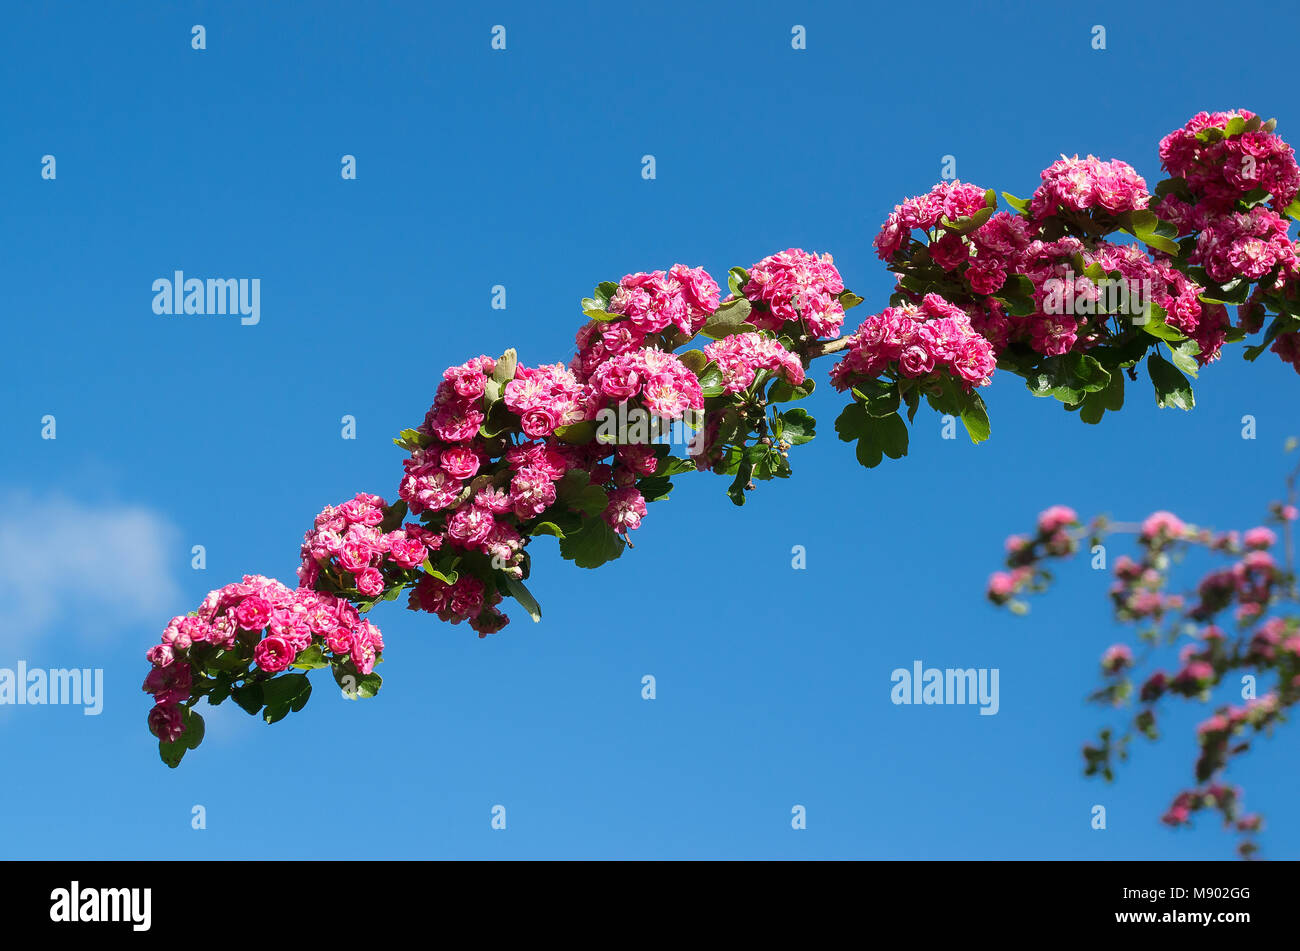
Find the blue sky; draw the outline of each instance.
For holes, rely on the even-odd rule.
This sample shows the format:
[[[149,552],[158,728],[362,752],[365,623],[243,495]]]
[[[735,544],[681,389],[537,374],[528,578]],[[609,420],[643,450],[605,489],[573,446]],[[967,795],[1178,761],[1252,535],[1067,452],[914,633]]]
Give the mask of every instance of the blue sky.
[[[402,469],[391,436],[420,421],[444,366],[514,345],[528,364],[567,359],[584,297],[596,282],[681,261],[721,274],[789,246],[832,252],[865,315],[884,306],[892,283],[870,241],[895,202],[931,187],[947,154],[961,179],[1028,196],[1040,170],[1063,152],[1125,158],[1155,183],[1158,139],[1197,111],[1244,107],[1278,119],[1281,135],[1300,142],[1290,61],[1223,45],[1221,8],[1197,0],[1171,17],[1144,3],[866,6],[846,3],[497,4],[480,9],[412,4],[169,4],[163,7],[66,3],[8,7],[0,34],[7,302],[0,530],[11,603],[0,614],[0,666],[103,667],[106,681],[102,716],[67,707],[1,707],[3,857],[952,858],[1228,858],[1232,840],[1213,825],[1171,833],[1157,817],[1190,776],[1198,709],[1179,710],[1110,787],[1082,778],[1079,749],[1109,717],[1086,703],[1100,652],[1122,634],[1108,619],[1105,577],[1081,561],[1025,620],[989,608],[982,591],[1007,536],[1055,501],[1131,519],[1165,507],[1196,523],[1249,528],[1280,489],[1299,380],[1270,354],[1250,366],[1234,351],[1201,375],[1194,414],[1156,410],[1147,385],[1130,386],[1128,407],[1092,429],[1004,375],[987,392],[994,437],[984,445],[945,440],[928,408],[918,415],[909,458],[864,471],[831,428],[840,403],[827,385],[809,400],[823,436],[792,453],[795,479],[762,485],[742,511],[729,503],[723,477],[681,478],[671,500],[653,505],[631,553],[590,575],[536,542],[531,585],[546,615],[488,639],[385,604],[373,616],[388,640],[379,698],[347,703],[321,682],[307,710],[269,728],[228,704],[209,715],[208,741],[171,772],[145,729],[144,653],[170,617],[246,571],[292,579],[302,533],[320,508],[366,490],[392,498]],[[1300,856],[1300,814],[1288,811],[1300,773],[1283,734],[1242,760],[1229,775],[1268,818],[1266,857]],[[890,672],[920,659],[928,665],[1000,668],[1000,712],[890,704]],[[261,322],[154,315],[151,282],[180,268],[192,276],[261,278]],[[1269,33],[1295,31],[1297,13],[1275,10]],[[1106,805],[1108,829],[1090,829],[1090,807]],[[492,25],[506,26],[507,50],[489,49]],[[492,285],[507,286],[507,309],[489,308]],[[357,180],[340,179],[342,155],[357,157]],[[808,829],[791,830],[792,805],[807,807]],[[807,50],[791,50],[792,25],[807,27]],[[657,677],[657,700],[641,700],[642,675]],[[1107,27],[1107,50],[1090,48],[1092,25]],[[205,25],[207,50],[190,49],[192,25]],[[357,418],[357,439],[339,438],[343,414]],[[807,570],[791,569],[791,546],[806,546]],[[489,828],[495,804],[507,806],[506,831]],[[194,544],[206,546],[207,570],[190,569]],[[39,438],[44,415],[56,416],[57,440]],[[656,156],[657,179],[641,179],[642,155]],[[1256,417],[1258,439],[1240,438],[1244,414]],[[207,829],[190,829],[193,805],[206,807]],[[57,179],[41,180],[44,154],[56,156]]]

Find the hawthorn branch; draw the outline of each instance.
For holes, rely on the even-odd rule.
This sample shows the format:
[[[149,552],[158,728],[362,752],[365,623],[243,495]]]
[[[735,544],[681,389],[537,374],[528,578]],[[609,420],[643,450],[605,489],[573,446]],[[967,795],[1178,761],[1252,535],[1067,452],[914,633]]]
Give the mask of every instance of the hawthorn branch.
[[[819,357],[831,354],[847,348],[850,344],[850,336],[843,336],[838,339],[816,342],[802,349],[803,354],[810,361]]]

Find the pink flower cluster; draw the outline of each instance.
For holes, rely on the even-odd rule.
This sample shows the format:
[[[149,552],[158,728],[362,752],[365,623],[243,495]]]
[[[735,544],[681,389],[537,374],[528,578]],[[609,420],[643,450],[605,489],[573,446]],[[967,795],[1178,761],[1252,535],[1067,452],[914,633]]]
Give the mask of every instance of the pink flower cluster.
[[[984,295],[993,294],[1003,287],[1009,274],[1018,273],[1019,266],[1034,240],[1031,226],[1024,218],[1000,211],[969,235],[969,243],[958,234],[946,234],[928,247],[934,261],[947,271],[953,271],[963,264],[969,264],[963,275],[974,293]]]
[[[681,419],[687,410],[703,409],[703,397],[698,377],[676,357],[653,346],[623,353],[608,359],[595,368],[588,381],[591,393],[588,399],[587,419],[595,419],[600,409],[637,398],[652,415],[668,420]]]
[[[867,318],[854,334],[844,357],[830,372],[831,383],[839,390],[848,389],[859,377],[875,378],[889,370],[905,378],[926,378],[935,373],[950,373],[968,389],[989,384],[996,365],[992,347],[984,337],[975,332],[966,313],[936,294],[927,294],[919,306],[909,304],[893,307]]]
[[[703,348],[704,355],[716,364],[723,377],[724,392],[733,393],[747,389],[754,381],[758,370],[766,370],[778,373],[793,387],[804,383],[805,375],[803,364],[797,356],[789,351],[775,338],[756,332],[749,332],[727,336]]]
[[[985,594],[992,603],[1002,605],[1011,602],[1015,595],[1033,587],[1038,577],[1037,563],[1042,556],[1064,557],[1077,550],[1078,542],[1071,530],[1078,527],[1079,519],[1074,509],[1061,505],[1053,505],[1039,514],[1036,533],[1032,538],[1019,535],[1009,536],[1004,543],[1007,554],[1007,567],[1011,570],[994,572],[989,579]]]
[[[667,272],[657,271],[627,275],[621,281],[616,292],[611,297],[607,312],[626,317],[634,329],[642,336],[666,331],[671,327],[693,338],[719,306],[720,288],[704,268],[692,268],[676,263]]]
[[[1162,255],[1152,259],[1137,244],[1119,245],[1099,240],[1095,259],[1106,272],[1118,271],[1129,287],[1138,289],[1151,302],[1164,310],[1166,323],[1198,343],[1200,349],[1196,359],[1203,365],[1218,359],[1230,323],[1223,305],[1201,303],[1199,296],[1204,289],[1170,264]]]
[[[1133,654],[1131,648],[1124,644],[1114,644],[1103,653],[1101,660],[1101,665],[1104,672],[1109,675],[1115,675],[1132,666],[1133,662]]]
[[[342,588],[354,587],[362,596],[375,597],[383,593],[385,586],[385,569],[403,571],[421,566],[430,550],[440,546],[442,540],[419,524],[409,523],[390,533],[380,528],[388,508],[382,497],[361,493],[339,506],[327,506],[316,516],[313,528],[305,534],[301,551],[302,563],[297,572],[302,587],[314,588],[323,569],[331,572]]]
[[[1249,646],[1249,657],[1255,661],[1273,662],[1279,658],[1279,652],[1289,654],[1293,657],[1300,657],[1300,634],[1297,634],[1294,622],[1290,623],[1282,617],[1273,617],[1259,625],[1252,636]]]
[[[503,599],[499,592],[488,598],[483,580],[471,575],[462,575],[452,585],[430,575],[424,575],[412,589],[409,598],[410,608],[434,614],[444,621],[458,623],[468,620],[472,628],[482,637],[498,632],[509,623],[509,618],[495,606]]]
[[[371,673],[384,647],[379,629],[363,618],[348,600],[302,588],[292,590],[277,581],[260,576],[247,576],[241,581],[210,592],[193,615],[173,617],[162,634],[161,642],[145,653],[152,666],[142,688],[154,696],[155,704],[149,715],[149,729],[163,742],[174,742],[184,730],[180,705],[189,699],[195,680],[191,654],[203,645],[244,655],[263,671],[274,674],[289,668],[300,653],[315,644],[336,657],[349,657],[362,675]]]
[[[1138,245],[1116,245],[1101,239],[1089,244],[1068,235],[1049,243],[1035,238],[1023,243],[1025,220],[997,215],[969,237],[977,253],[962,276],[975,293],[986,293],[1001,286],[1008,274],[1024,274],[1033,284],[1034,313],[1027,316],[1008,315],[996,301],[985,301],[971,322],[1000,352],[1013,342],[1023,342],[1039,353],[1052,356],[1095,345],[1106,332],[1108,308],[1118,307],[1122,320],[1137,320],[1149,302],[1165,310],[1168,323],[1201,344],[1198,359],[1204,364],[1216,359],[1227,334],[1228,320],[1221,305],[1205,305],[1197,299],[1203,288],[1163,259],[1152,259]],[[1096,263],[1109,275],[1118,270],[1122,284],[1104,291],[1093,279],[1076,269],[1081,262],[1085,269]],[[988,276],[989,284],[979,283]]]
[[[1110,215],[1118,215],[1128,211],[1146,208],[1150,197],[1145,181],[1130,165],[1118,160],[1102,161],[1091,155],[1081,160],[1077,155],[1072,158],[1063,157],[1041,172],[1042,182],[1030,201],[1030,215],[1039,221],[1064,211],[1079,212],[1097,210]]]
[[[438,387],[433,405],[426,415],[425,428],[440,439],[452,443],[472,440],[485,420],[481,406],[488,376],[495,370],[495,360],[485,355],[444,371],[444,380]]]
[[[639,528],[642,518],[648,513],[644,497],[635,486],[626,485],[614,490],[610,495],[610,502],[603,514],[605,521],[619,534],[624,534],[630,529]]]
[[[1293,298],[1300,278],[1300,244],[1290,240],[1284,210],[1300,193],[1300,171],[1291,148],[1248,111],[1228,113],[1200,114],[1162,141],[1160,153],[1166,169],[1180,177],[1159,186],[1157,202],[1136,170],[1122,161],[1064,156],[1042,172],[1042,182],[1020,214],[996,213],[975,228],[942,228],[944,220],[968,219],[994,206],[979,186],[948,181],[895,207],[875,239],[876,251],[900,275],[896,295],[915,304],[931,291],[966,309],[975,331],[989,340],[998,356],[1014,344],[1048,357],[1093,349],[1141,324],[1150,304],[1163,310],[1165,323],[1198,344],[1195,359],[1202,365],[1215,361],[1234,330],[1259,331],[1267,309],[1259,294],[1283,291]],[[1097,232],[1119,229],[1115,217],[1148,209],[1194,239],[1189,257],[1169,257],[1170,245],[1113,243]],[[1200,301],[1205,289],[1186,271],[1188,265],[1204,269],[1208,283],[1230,284],[1236,278],[1259,285],[1241,309],[1236,329],[1223,304]],[[1300,372],[1300,336],[1285,332],[1273,339],[1271,349]],[[928,232],[924,249],[910,239],[916,229]],[[1032,293],[1033,310],[1027,314],[1022,298]],[[1121,284],[1129,291],[1115,296]]]
[[[558,428],[587,419],[587,391],[571,370],[558,363],[534,368],[518,366],[513,379],[504,386],[504,398],[506,406],[520,417],[522,433],[530,438],[547,438]]]
[[[1040,513],[1037,523],[1038,531],[1041,536],[1051,536],[1062,530],[1079,524],[1079,519],[1076,511],[1068,506],[1060,505],[1054,505]]]
[[[971,216],[988,206],[987,189],[953,180],[936,184],[927,195],[913,197],[896,206],[888,216],[874,242],[879,257],[886,261],[904,246],[913,230],[927,231],[939,225],[944,217],[952,221]]]
[[[749,318],[750,323],[761,330],[779,332],[787,322],[801,320],[811,336],[828,339],[838,337],[844,318],[844,309],[839,297],[845,290],[842,278],[830,254],[819,255],[798,249],[789,249],[764,258],[749,269],[747,283],[740,289],[754,307]]]
[[[1239,277],[1255,282],[1278,269],[1277,276],[1268,289],[1279,287],[1300,274],[1300,261],[1297,257],[1296,245],[1288,236],[1289,222],[1262,205],[1245,212],[1227,213],[1209,218],[1199,218],[1203,222],[1190,263],[1203,265],[1209,277],[1216,282],[1225,283]]]
[[[1245,109],[1231,112],[1197,113],[1181,128],[1167,135],[1160,143],[1159,150],[1162,165],[1171,175],[1181,177],[1205,207],[1215,213],[1227,212],[1245,194],[1258,189],[1271,195],[1274,208],[1281,210],[1300,193],[1300,170],[1291,147],[1273,132],[1258,128],[1225,136],[1229,123],[1236,119],[1252,122],[1257,116]]]
[[[601,515],[617,534],[638,527],[647,507],[635,481],[656,471],[660,462],[651,445],[610,446],[597,441],[572,446],[555,433],[562,427],[599,419],[602,410],[631,401],[662,420],[675,420],[704,406],[699,378],[676,356],[647,341],[673,328],[691,334],[717,306],[717,287],[704,271],[676,265],[667,272],[627,276],[608,305],[618,320],[589,322],[578,334],[578,354],[569,365],[515,366],[507,373],[485,356],[448,371],[422,426],[405,444],[410,449],[399,494],[424,525],[403,527],[397,534],[441,554],[442,577],[414,572],[398,560],[391,567],[372,552],[384,542],[359,529],[373,556],[368,567],[380,570],[386,590],[396,585],[412,585],[408,605],[454,623],[466,620],[481,636],[500,630],[508,620],[496,606],[503,598],[499,573],[517,579],[524,577],[528,526],[556,506],[561,516],[570,513],[558,485],[572,471],[586,474],[577,491],[593,485],[605,492],[608,500]],[[490,556],[490,572],[480,560],[452,566],[451,555]],[[493,400],[499,391],[502,406],[520,421],[506,416],[504,430]],[[314,549],[324,550],[324,540],[314,538]]]
[[[1172,513],[1165,511],[1158,511],[1148,516],[1141,524],[1140,539],[1144,544],[1163,543],[1184,538],[1189,532],[1188,526],[1182,520]]]
[[[1276,353],[1285,362],[1291,365],[1296,371],[1300,373],[1300,333],[1280,333],[1270,347],[1271,352]]]
[[[1099,239],[1086,242],[1069,234],[1049,241],[1042,238],[1042,222],[1000,211],[966,236],[949,230],[926,247],[933,264],[961,279],[971,294],[971,322],[975,330],[990,341],[996,355],[1017,341],[1048,357],[1094,346],[1106,334],[1107,314],[1118,308],[1135,319],[1148,301],[1165,309],[1171,325],[1199,341],[1202,363],[1215,359],[1226,336],[1228,321],[1221,305],[1202,305],[1197,297],[1203,289],[1163,259],[1152,260],[1139,246],[1113,244]],[[1143,205],[1146,188],[1124,163],[1099,163],[1095,159],[1080,163],[1064,159],[1044,174],[1049,182],[1038,195],[1040,213],[1048,214],[1054,200],[1074,209],[1097,207],[1107,210]],[[988,298],[1002,289],[1012,274],[1030,278],[1035,312],[1024,316],[1010,315],[999,302]],[[1123,283],[1123,295],[1104,290],[1079,270],[1097,264],[1108,274],[1119,270]],[[922,218],[916,204],[934,205],[930,195],[905,203],[895,215],[910,211],[909,220],[930,221],[936,213],[932,206]],[[960,189],[938,188],[938,194],[963,197],[968,211],[984,193],[974,185]],[[895,223],[888,222],[879,240],[893,248]],[[922,295],[903,291],[915,301]]]

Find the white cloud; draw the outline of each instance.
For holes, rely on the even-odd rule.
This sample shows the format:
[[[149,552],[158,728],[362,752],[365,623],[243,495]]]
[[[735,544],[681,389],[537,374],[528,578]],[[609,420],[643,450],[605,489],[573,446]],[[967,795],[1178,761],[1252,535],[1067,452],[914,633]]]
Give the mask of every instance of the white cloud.
[[[0,647],[7,649],[57,631],[62,636],[104,633],[142,624],[160,632],[181,596],[172,572],[177,562],[179,532],[171,522],[146,507],[124,505],[87,505],[57,496],[37,498],[25,493],[10,492],[0,496],[0,574],[4,587],[0,602]]]

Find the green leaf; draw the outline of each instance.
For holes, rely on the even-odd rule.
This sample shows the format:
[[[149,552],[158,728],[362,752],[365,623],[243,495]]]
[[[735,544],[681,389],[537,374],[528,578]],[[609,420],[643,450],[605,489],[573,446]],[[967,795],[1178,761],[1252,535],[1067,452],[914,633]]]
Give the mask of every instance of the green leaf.
[[[835,427],[840,439],[844,441],[857,441],[857,458],[864,467],[873,468],[881,462],[883,457],[898,458],[906,454],[908,447],[908,435],[907,426],[899,415],[878,418],[869,416],[861,403],[855,401],[847,406],[836,420]]]
[[[743,506],[746,501],[745,491],[753,476],[753,463],[744,458],[740,463],[733,481],[726,492],[736,506]]]
[[[608,310],[611,298],[618,289],[618,283],[606,281],[598,284],[593,293],[593,297],[583,299],[582,306],[584,314],[593,320],[600,322],[607,322],[617,319],[618,315],[610,314]]]
[[[579,511],[588,516],[596,516],[602,514],[608,506],[609,497],[602,487],[591,484],[589,475],[582,470],[574,469],[568,471],[557,485],[557,500],[572,509]]]
[[[1180,251],[1179,245],[1167,236],[1171,226],[1167,222],[1163,222],[1151,211],[1144,209],[1137,209],[1120,216],[1120,220],[1123,230],[1137,238],[1148,246],[1172,255],[1178,255]]]
[[[1099,423],[1106,410],[1118,410],[1122,408],[1124,400],[1124,374],[1118,370],[1112,372],[1110,381],[1106,389],[1086,394],[1079,416],[1085,423],[1094,424]]]
[[[787,478],[792,473],[787,459],[776,450],[767,446],[767,450],[754,465],[754,477],[761,480],[770,480],[774,478]]]
[[[560,540],[560,548],[561,556],[584,568],[595,568],[620,556],[626,544],[625,540],[618,534],[600,517],[591,517],[584,520],[579,529]]]
[[[519,426],[519,417],[508,408],[503,398],[491,404],[485,416],[484,422],[480,428],[480,434],[486,438],[493,438]]]
[[[206,669],[210,671],[219,671],[232,672],[239,671],[245,668],[248,661],[240,656],[238,648],[224,651],[205,663]]]
[[[1253,286],[1250,281],[1240,278],[1236,278],[1220,286],[1212,284],[1206,285],[1198,297],[1200,301],[1213,304],[1236,305],[1244,304],[1249,297]]]
[[[896,459],[908,454],[909,436],[907,426],[900,415],[893,415],[888,417],[871,419],[870,436],[876,441],[885,455],[891,458]]]
[[[701,330],[702,334],[712,339],[719,339],[733,334],[756,331],[756,327],[746,321],[752,310],[750,302],[741,296],[733,300],[720,305]]]
[[[596,423],[592,420],[584,420],[577,423],[558,427],[554,432],[555,437],[568,444],[577,445],[584,445],[594,441],[596,434]]]
[[[876,417],[884,417],[899,412],[901,396],[898,384],[881,380],[864,381],[852,390],[854,396],[863,402],[868,415]]]
[[[864,406],[859,402],[855,401],[848,404],[836,419],[834,426],[837,434],[842,441],[851,442],[859,439],[865,434],[868,422],[868,416]]]
[[[784,380],[779,378],[774,381],[768,393],[768,401],[773,403],[782,402],[792,402],[800,400],[811,394],[815,388],[815,381],[809,375],[799,386],[793,386]]]
[[[1082,388],[1086,392],[1093,392],[1104,389],[1109,383],[1111,374],[1096,358],[1090,355],[1076,352],[1066,355],[1065,362],[1068,369],[1080,383]]]
[[[599,308],[597,300],[587,298],[582,300],[582,307],[585,316],[592,320],[599,322],[609,322],[618,319],[619,315],[611,314]]]
[[[522,581],[516,579],[509,574],[503,575],[505,586],[508,592],[527,612],[534,622],[539,622],[541,618],[541,608],[532,594]]]
[[[159,741],[159,754],[162,761],[170,768],[176,768],[188,750],[197,748],[203,740],[205,733],[205,725],[202,716],[189,707],[183,707],[180,714],[184,731],[176,740],[169,742]]]
[[[638,481],[637,488],[643,497],[646,503],[668,498],[673,486],[669,478],[665,476],[651,476]]]
[[[734,267],[730,269],[728,276],[728,286],[734,296],[738,298],[743,297],[743,288],[748,283],[749,277],[747,269],[740,267]]]
[[[300,712],[306,704],[310,697],[312,688],[310,681],[308,681],[304,689],[298,693],[290,703],[292,712]]]
[[[1181,341],[1186,339],[1182,332],[1167,324],[1165,319],[1168,314],[1161,305],[1148,301],[1143,316],[1145,320],[1136,321],[1146,334],[1164,341]]]
[[[1296,198],[1284,208],[1284,214],[1296,221],[1300,221],[1300,198]]]
[[[1005,191],[1001,193],[1004,200],[1019,213],[1026,216],[1029,214],[1029,208],[1030,202],[1019,198]]]
[[[665,455],[660,461],[658,466],[653,475],[658,476],[669,477],[684,473],[697,471],[697,467],[692,460]]]
[[[502,385],[502,386],[513,379],[517,368],[517,351],[510,347],[496,360],[496,366],[491,376],[492,380]]]
[[[321,645],[313,644],[297,655],[292,666],[297,669],[310,670],[328,666],[329,662],[325,657]]]
[[[175,741],[169,742],[159,741],[159,752],[161,760],[170,768],[177,768],[188,749],[182,738]]]
[[[913,388],[908,390],[903,394],[903,398],[908,408],[907,419],[910,424],[913,421],[920,404],[920,393],[917,389]]]
[[[363,676],[349,657],[336,657],[332,662],[332,673],[336,682],[348,699],[369,698],[377,693],[382,683],[382,678],[375,672]]]
[[[1079,404],[1083,399],[1085,394],[1102,390],[1109,384],[1111,373],[1093,356],[1076,352],[1045,358],[1038,367],[1026,374],[1026,385],[1035,396],[1044,397],[1050,396],[1068,405]]]
[[[405,429],[400,432],[399,437],[393,440],[394,444],[409,451],[417,449],[429,444],[432,440],[430,436],[422,433],[415,429]]]
[[[1198,375],[1199,365],[1195,358],[1195,354],[1199,352],[1199,346],[1193,341],[1188,341],[1176,348],[1166,344],[1170,352],[1172,362],[1179,370],[1195,379]]]
[[[375,672],[360,677],[357,682],[357,693],[360,698],[372,698],[377,695],[382,685],[382,676]]]
[[[865,299],[845,289],[838,297],[842,307],[846,311],[862,303]]]
[[[218,706],[227,699],[230,695],[232,683],[227,675],[221,675],[215,680],[211,689],[207,696],[208,703],[212,706]]]
[[[977,394],[972,392],[965,408],[962,412],[960,417],[973,443],[977,444],[989,438],[991,427],[986,407],[981,397]]]
[[[310,684],[306,674],[284,674],[263,682],[263,699],[268,706],[293,703],[301,693],[310,691]]]
[[[869,469],[878,466],[883,460],[883,451],[879,445],[872,440],[864,437],[857,442],[855,453],[856,457],[861,465]]]
[[[402,523],[408,513],[407,503],[403,500],[398,500],[388,507],[379,528],[385,534],[395,531]]]
[[[251,682],[232,688],[231,697],[243,710],[252,715],[256,715],[261,709],[263,705],[263,690],[261,682]]]
[[[1263,338],[1259,344],[1247,348],[1242,352],[1245,359],[1252,362],[1268,349],[1272,342],[1279,334],[1293,332],[1300,328],[1300,320],[1286,314],[1278,314],[1267,329]]]
[[[1144,333],[1132,333],[1120,338],[1120,342],[1114,345],[1094,347],[1090,352],[1104,366],[1115,369],[1136,365],[1155,342],[1150,336]]]
[[[431,576],[449,585],[455,584],[458,579],[458,573],[454,571],[443,572],[435,567],[428,557],[422,565],[422,569]]]
[[[698,377],[700,373],[709,362],[708,358],[702,350],[696,350],[692,349],[684,352],[678,355],[679,360]]]
[[[1147,368],[1156,392],[1157,404],[1160,408],[1173,407],[1189,411],[1195,404],[1192,388],[1185,376],[1172,364],[1163,358],[1158,351],[1152,353],[1148,359]]]
[[[1014,274],[1009,276],[995,296],[996,299],[1002,302],[1007,313],[1016,316],[1027,316],[1036,312],[1037,306],[1034,300],[1034,286],[1032,280],[1023,274]]]
[[[811,441],[815,436],[816,419],[801,408],[795,408],[776,414],[782,425],[781,438],[792,445],[799,445]]]
[[[189,749],[195,749],[200,745],[205,735],[205,722],[202,716],[191,708],[183,708],[183,721],[185,725],[185,732],[180,740]]]
[[[697,375],[701,386],[702,394],[706,399],[720,396],[725,392],[723,374],[714,362],[710,361]]]
[[[962,217],[954,221],[949,220],[946,216],[942,216],[939,223],[946,230],[962,235],[967,234],[981,227],[994,214],[994,209],[989,207],[977,210],[973,215]]]

